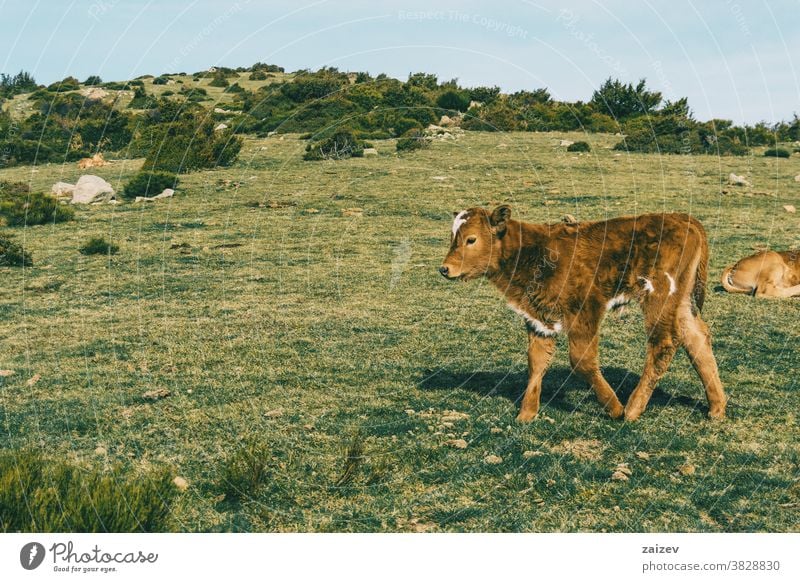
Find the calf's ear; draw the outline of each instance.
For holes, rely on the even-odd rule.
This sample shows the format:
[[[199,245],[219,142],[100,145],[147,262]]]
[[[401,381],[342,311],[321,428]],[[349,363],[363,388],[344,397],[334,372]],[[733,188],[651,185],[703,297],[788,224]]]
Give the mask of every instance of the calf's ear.
[[[511,217],[511,208],[507,205],[500,205],[493,210],[490,216],[490,223],[497,234],[501,234],[505,232],[507,226],[507,222]]]

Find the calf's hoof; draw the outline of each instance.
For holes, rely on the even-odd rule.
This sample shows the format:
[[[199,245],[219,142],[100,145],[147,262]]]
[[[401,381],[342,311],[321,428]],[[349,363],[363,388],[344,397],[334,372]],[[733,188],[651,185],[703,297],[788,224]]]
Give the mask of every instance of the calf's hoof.
[[[626,407],[624,410],[624,421],[636,421],[641,415],[642,411],[636,408],[630,407]]]
[[[714,420],[723,420],[726,415],[724,406],[720,406],[716,407],[711,407],[708,413],[709,419]]]
[[[607,409],[607,412],[611,418],[616,420],[622,418],[624,414],[625,410],[621,404],[617,404],[612,407]]]
[[[538,411],[521,410],[517,416],[516,421],[520,423],[526,423],[530,422],[536,418]]]

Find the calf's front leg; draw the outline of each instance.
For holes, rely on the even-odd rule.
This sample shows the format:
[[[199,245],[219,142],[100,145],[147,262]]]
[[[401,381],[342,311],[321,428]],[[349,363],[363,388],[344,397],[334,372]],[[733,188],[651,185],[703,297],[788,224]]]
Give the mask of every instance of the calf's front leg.
[[[522,402],[521,408],[516,420],[520,422],[528,422],[534,419],[539,412],[542,379],[552,359],[555,349],[555,338],[541,336],[530,330],[528,336],[528,355],[529,377],[527,387]]]

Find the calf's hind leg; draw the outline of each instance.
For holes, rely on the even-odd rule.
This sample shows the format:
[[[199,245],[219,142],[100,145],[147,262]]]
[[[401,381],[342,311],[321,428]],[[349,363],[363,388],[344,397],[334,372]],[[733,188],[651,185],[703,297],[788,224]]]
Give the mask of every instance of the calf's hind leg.
[[[714,418],[725,418],[726,399],[719,375],[716,361],[711,348],[711,341],[708,327],[699,315],[692,314],[690,305],[683,305],[680,309],[680,330],[684,347],[693,366],[704,386],[709,406],[709,417]]]
[[[658,381],[668,369],[678,347],[675,333],[674,324],[665,324],[660,322],[652,326],[648,334],[648,340],[647,351],[643,373],[637,386],[631,395],[625,407],[625,421],[631,421],[638,419],[646,407],[652,395]]]

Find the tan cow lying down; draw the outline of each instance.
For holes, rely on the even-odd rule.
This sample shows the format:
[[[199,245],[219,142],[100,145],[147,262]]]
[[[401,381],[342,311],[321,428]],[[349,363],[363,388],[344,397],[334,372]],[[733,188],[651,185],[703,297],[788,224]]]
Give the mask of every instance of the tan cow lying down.
[[[86,169],[98,167],[103,167],[109,163],[104,159],[102,152],[94,155],[90,158],[82,158],[77,164],[79,169]]]
[[[568,336],[571,365],[593,388],[599,401],[612,418],[637,419],[644,410],[660,377],[665,373],[677,349],[683,345],[705,388],[711,418],[725,417],[726,400],[711,346],[710,333],[699,313],[705,297],[708,249],[704,228],[695,218],[684,214],[653,214],[574,224],[531,224],[512,220],[510,207],[503,205],[491,211],[476,207],[457,213],[452,228],[451,247],[439,272],[449,279],[488,278],[527,322],[529,379],[517,420],[530,421],[538,414],[542,379],[555,351],[555,336],[563,331]],[[624,408],[600,371],[598,357],[599,326],[606,312],[633,301],[643,308],[647,337],[647,354],[641,379]]]
[[[764,251],[742,259],[735,264],[726,268],[722,274],[721,283],[728,292],[753,294],[757,297],[782,298],[800,296],[800,250],[779,252],[773,251]]]

